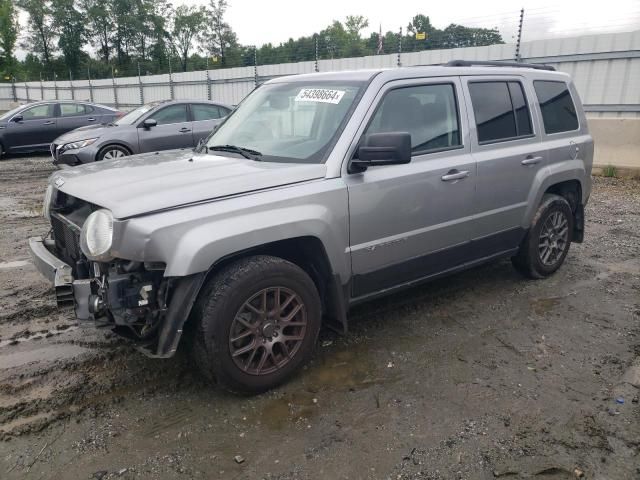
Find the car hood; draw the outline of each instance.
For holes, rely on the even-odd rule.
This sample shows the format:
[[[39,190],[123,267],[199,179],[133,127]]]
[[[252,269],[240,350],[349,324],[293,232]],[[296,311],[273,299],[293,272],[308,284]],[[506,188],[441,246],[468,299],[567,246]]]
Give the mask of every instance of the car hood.
[[[53,143],[60,145],[90,138],[98,138],[105,134],[108,131],[113,131],[122,127],[112,124],[101,124],[96,125],[90,125],[77,128],[66,133],[57,138]]]
[[[50,182],[63,192],[112,211],[114,217],[120,219],[170,208],[183,206],[198,202],[214,200],[234,195],[323,178],[326,172],[325,164],[303,164],[264,162],[206,154],[196,154],[190,150],[172,150],[132,156],[114,160],[98,162],[62,170],[51,175]]]

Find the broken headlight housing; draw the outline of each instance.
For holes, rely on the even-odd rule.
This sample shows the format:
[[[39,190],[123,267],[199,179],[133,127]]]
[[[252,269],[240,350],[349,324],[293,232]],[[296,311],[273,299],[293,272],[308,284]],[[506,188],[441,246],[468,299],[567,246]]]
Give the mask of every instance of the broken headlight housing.
[[[110,262],[113,258],[110,252],[113,238],[113,215],[108,209],[100,209],[90,214],[84,223],[81,234],[80,245],[82,251],[88,259],[100,262]]]

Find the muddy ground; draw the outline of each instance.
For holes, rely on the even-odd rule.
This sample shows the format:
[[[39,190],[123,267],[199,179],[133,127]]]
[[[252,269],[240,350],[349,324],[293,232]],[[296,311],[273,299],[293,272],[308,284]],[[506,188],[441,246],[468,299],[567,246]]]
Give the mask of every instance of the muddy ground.
[[[573,245],[565,266],[550,279],[530,282],[517,275],[508,261],[492,264],[362,306],[350,312],[351,334],[342,338],[325,331],[313,363],[290,383],[268,394],[251,398],[236,397],[204,384],[191,368],[184,352],[169,360],[149,360],[106,331],[83,328],[68,314],[56,311],[51,289],[29,263],[26,238],[46,233],[47,227],[41,216],[41,199],[51,168],[46,156],[7,159],[0,162],[0,479],[217,478],[280,479],[403,478],[442,479],[545,478],[639,479],[640,467],[640,182],[596,178],[588,213],[586,243]]]

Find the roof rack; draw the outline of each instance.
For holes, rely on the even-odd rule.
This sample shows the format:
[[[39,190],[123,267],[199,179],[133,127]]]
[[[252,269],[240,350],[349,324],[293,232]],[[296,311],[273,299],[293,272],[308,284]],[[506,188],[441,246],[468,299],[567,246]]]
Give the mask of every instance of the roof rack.
[[[553,66],[542,64],[537,64],[514,62],[492,61],[479,61],[457,60],[451,60],[445,64],[445,66],[458,67],[475,66],[473,65],[484,66],[513,67],[538,69],[539,70],[556,71]]]

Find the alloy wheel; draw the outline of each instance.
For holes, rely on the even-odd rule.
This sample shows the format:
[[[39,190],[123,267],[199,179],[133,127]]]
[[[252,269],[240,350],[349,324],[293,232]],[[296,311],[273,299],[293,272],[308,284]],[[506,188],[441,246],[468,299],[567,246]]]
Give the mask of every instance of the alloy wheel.
[[[568,243],[569,237],[568,220],[563,212],[559,211],[553,211],[545,221],[540,232],[538,248],[540,261],[547,266],[553,266],[561,259]]]
[[[300,295],[286,287],[269,287],[261,290],[245,301],[235,316],[229,332],[229,344],[231,357],[238,368],[250,375],[267,375],[285,366],[296,354],[302,345],[307,329],[307,311]]]

